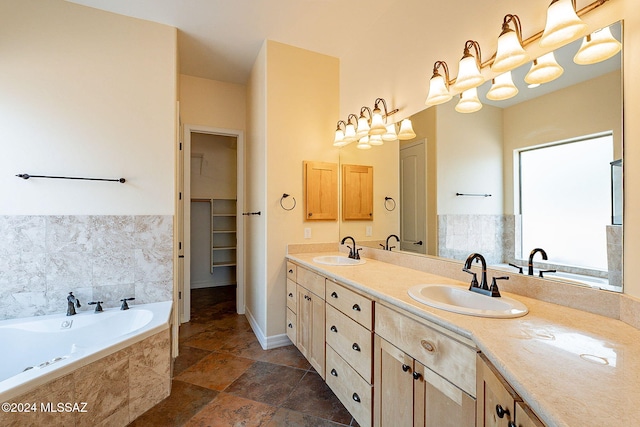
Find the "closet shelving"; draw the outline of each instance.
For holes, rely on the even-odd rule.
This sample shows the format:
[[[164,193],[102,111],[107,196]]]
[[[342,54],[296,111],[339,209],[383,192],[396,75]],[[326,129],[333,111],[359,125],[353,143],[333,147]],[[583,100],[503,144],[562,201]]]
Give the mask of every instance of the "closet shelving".
[[[221,271],[221,276],[227,277],[227,281],[235,281],[236,253],[236,247],[237,243],[236,236],[236,199],[211,199],[211,229],[212,235],[211,240],[212,244],[211,253],[211,273],[214,274],[219,270],[230,270],[225,274]]]

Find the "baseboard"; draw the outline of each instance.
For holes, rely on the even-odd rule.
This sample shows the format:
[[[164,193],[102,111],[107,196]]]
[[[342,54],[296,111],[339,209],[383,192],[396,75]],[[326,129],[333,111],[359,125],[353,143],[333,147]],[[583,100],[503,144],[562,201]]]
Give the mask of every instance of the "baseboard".
[[[249,309],[245,307],[245,314],[250,324],[250,325],[260,344],[263,349],[266,350],[272,349],[289,345],[293,344],[292,343],[286,334],[281,334],[267,337],[261,329]]]

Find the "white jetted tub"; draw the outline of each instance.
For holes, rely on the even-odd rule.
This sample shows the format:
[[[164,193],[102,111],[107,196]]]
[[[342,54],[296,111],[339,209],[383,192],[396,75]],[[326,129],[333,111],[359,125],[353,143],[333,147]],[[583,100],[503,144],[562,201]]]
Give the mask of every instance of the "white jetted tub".
[[[81,312],[73,316],[67,316],[63,313],[58,314],[0,321],[0,341],[2,349],[0,353],[0,402],[6,402],[32,389],[108,355],[116,352],[155,334],[169,328],[172,301],[140,305],[131,305],[130,310],[120,310],[116,308],[105,309],[102,313],[95,313],[91,310]]]

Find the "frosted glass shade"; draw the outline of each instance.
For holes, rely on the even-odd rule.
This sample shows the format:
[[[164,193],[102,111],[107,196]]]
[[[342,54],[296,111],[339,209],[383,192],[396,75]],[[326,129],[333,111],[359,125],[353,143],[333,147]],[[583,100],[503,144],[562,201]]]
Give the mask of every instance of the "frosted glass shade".
[[[499,73],[511,70],[529,61],[529,57],[527,53],[523,48],[516,32],[509,29],[502,33],[498,39],[498,45],[495,60],[491,66],[491,70]]]
[[[613,36],[609,27],[605,27],[604,29],[598,30],[584,38],[581,46],[574,57],[574,63],[581,65],[588,65],[603,61],[612,57],[618,53],[621,49],[621,43]]]
[[[335,133],[335,136],[333,145],[337,147],[341,147],[347,144],[345,142],[344,139],[344,133],[341,129],[337,129]]]
[[[371,145],[369,143],[369,138],[367,135],[359,140],[357,146],[355,146],[359,149],[370,149],[371,147]]]
[[[454,90],[462,92],[480,85],[485,81],[478,67],[476,57],[469,55],[462,58],[459,63],[458,74],[454,86]]]
[[[386,129],[382,115],[381,110],[376,108],[373,112],[371,124],[369,131],[369,135],[382,135],[386,133]]]
[[[430,79],[429,88],[429,92],[425,104],[430,105],[437,105],[448,101],[453,97],[450,93],[444,78],[440,74],[436,74]]]
[[[514,85],[510,71],[497,76],[492,82],[492,86],[488,92],[486,96],[488,99],[496,101],[499,100],[505,100],[510,98],[514,96],[518,93],[518,88]]]
[[[416,137],[416,135],[412,127],[412,123],[410,119],[403,119],[400,126],[400,130],[398,133],[398,139],[401,140],[408,140]]]
[[[382,137],[382,135],[372,135],[369,137],[369,141],[368,141],[371,146],[379,146],[384,144]]]
[[[385,134],[382,135],[382,140],[385,141],[394,141],[399,138],[396,132],[396,125],[393,123],[386,126],[386,130]]]
[[[556,61],[553,52],[550,52],[534,60],[531,68],[523,80],[529,84],[543,84],[554,80],[563,74],[564,70]]]
[[[356,141],[356,135],[355,126],[351,123],[350,123],[346,125],[345,130],[344,142],[348,144],[349,143]]]
[[[455,108],[456,111],[462,113],[472,113],[478,111],[482,108],[482,104],[479,99],[477,92],[477,88],[474,87],[465,91],[461,93],[459,101]]]
[[[356,139],[359,139],[369,134],[370,127],[369,126],[368,119],[363,115],[362,114],[358,120],[356,135]]]
[[[547,11],[547,17],[544,31],[539,43],[541,47],[554,49],[584,34],[587,29],[587,24],[582,21],[577,15],[573,5],[572,0],[553,0]]]

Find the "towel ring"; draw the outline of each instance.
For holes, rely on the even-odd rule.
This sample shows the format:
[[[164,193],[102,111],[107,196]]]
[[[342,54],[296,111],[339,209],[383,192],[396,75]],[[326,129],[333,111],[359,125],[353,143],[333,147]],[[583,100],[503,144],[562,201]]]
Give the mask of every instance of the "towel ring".
[[[283,193],[283,194],[280,200],[280,205],[284,210],[289,211],[293,210],[296,206],[296,201],[295,197],[288,195],[290,194]],[[289,207],[291,208],[286,208],[283,204],[283,200],[287,198],[288,197],[292,197],[293,201],[293,206]]]
[[[387,211],[391,211],[395,210],[396,206],[396,202],[395,201],[392,197],[386,196],[385,199],[384,206]]]

